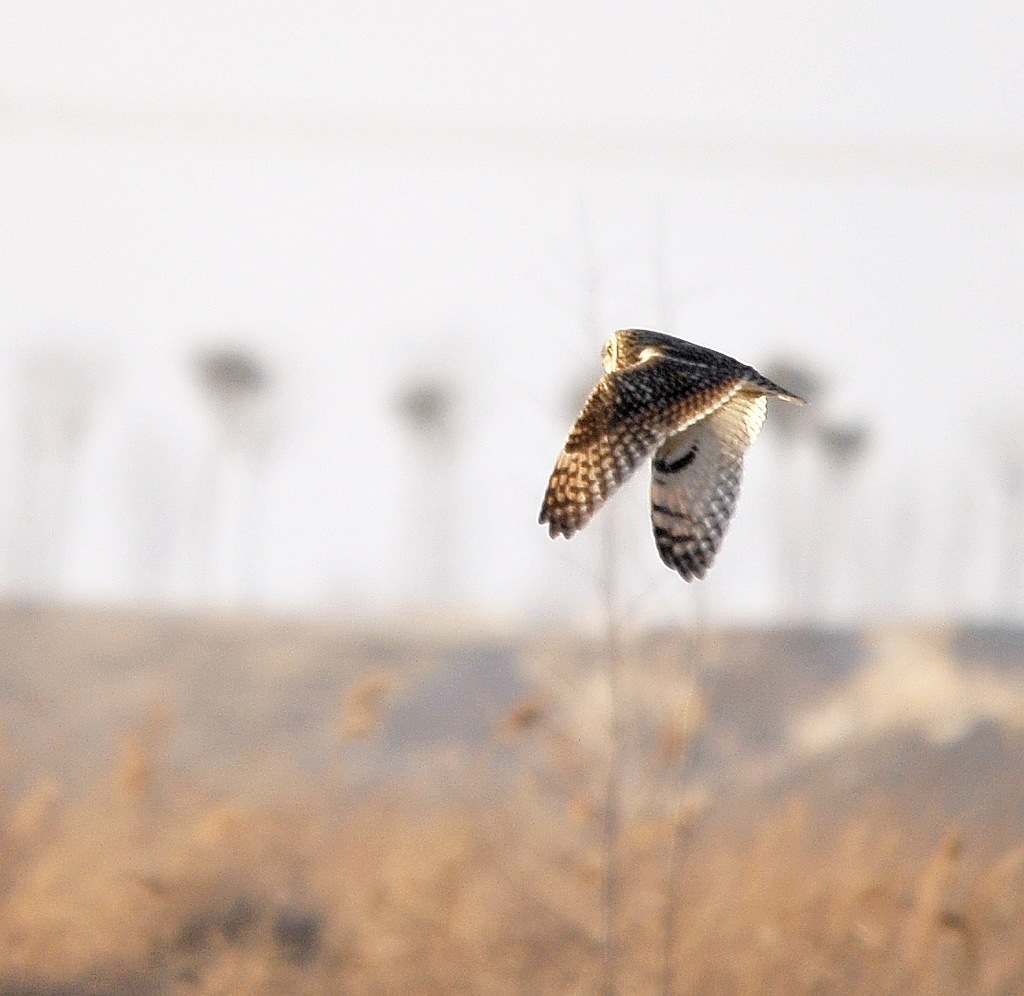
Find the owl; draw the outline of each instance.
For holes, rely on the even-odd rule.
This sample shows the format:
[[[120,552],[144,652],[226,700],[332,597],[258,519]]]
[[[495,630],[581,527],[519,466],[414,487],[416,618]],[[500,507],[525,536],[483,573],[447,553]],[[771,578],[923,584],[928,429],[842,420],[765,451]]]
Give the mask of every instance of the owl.
[[[688,581],[704,578],[718,552],[739,492],[743,456],[765,422],[768,395],[801,404],[803,400],[742,363],[724,354],[654,331],[627,329],[615,332],[603,349],[602,364],[605,372],[585,402],[551,474],[538,521],[547,524],[550,536],[573,537],[647,456],[652,456],[650,495],[651,518],[656,546],[663,562]]]

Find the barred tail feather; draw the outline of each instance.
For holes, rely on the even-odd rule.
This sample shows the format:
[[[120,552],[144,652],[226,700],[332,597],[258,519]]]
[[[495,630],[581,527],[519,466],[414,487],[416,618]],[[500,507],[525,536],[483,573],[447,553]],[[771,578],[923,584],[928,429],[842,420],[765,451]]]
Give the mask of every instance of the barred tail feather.
[[[699,422],[672,436],[659,447],[652,462],[651,499],[652,526],[657,549],[664,563],[688,581],[703,578],[712,565],[725,535],[740,491],[743,455],[763,425],[767,405],[764,397],[741,392],[728,403]]]

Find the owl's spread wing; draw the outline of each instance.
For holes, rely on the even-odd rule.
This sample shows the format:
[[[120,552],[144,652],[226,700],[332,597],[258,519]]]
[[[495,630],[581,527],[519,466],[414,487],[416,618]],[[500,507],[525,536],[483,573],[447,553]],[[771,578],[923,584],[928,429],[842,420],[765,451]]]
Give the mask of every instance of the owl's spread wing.
[[[651,495],[652,526],[658,551],[665,564],[679,573],[687,581],[703,578],[715,558],[730,520],[740,488],[743,456],[758,434],[765,420],[767,402],[766,397],[740,391],[704,418],[670,437],[659,447],[652,462]]]
[[[604,502],[667,437],[696,422],[726,403],[744,384],[741,375],[724,378],[709,369],[698,371],[659,357],[605,376],[596,385],[574,425],[552,472],[538,521],[548,523],[550,536],[570,536],[587,524]]]

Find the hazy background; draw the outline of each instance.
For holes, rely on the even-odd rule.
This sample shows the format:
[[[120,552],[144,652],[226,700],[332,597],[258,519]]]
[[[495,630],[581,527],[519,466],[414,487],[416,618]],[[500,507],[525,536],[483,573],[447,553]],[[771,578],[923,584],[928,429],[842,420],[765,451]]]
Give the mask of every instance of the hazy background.
[[[0,994],[626,993],[1024,993],[1024,475],[1024,7],[1018,2],[968,4],[546,4],[44,3],[9,0],[0,11]],[[749,361],[814,403],[774,407],[750,456],[736,518],[709,579],[689,587],[659,562],[650,532],[646,470],[571,543],[550,541],[536,519],[547,478],[613,329],[658,327]]]
[[[1022,616],[1024,444],[1019,396],[1024,347],[1024,20],[1019,4],[784,5],[574,4],[247,4],[7,3],[0,18],[0,295],[2,579],[10,591],[91,601],[247,604],[373,615],[426,608],[501,619],[575,618],[593,609],[599,529],[553,545],[535,521],[547,476],[610,330],[627,324],[663,328],[761,366],[784,359],[807,368],[821,388],[790,439],[767,431],[749,458],[744,496],[717,568],[697,596],[657,561],[645,511],[646,472],[615,510],[623,600],[635,618],[678,618],[695,604],[709,617]],[[254,361],[264,379],[234,407],[196,376],[196,355],[225,345]]]

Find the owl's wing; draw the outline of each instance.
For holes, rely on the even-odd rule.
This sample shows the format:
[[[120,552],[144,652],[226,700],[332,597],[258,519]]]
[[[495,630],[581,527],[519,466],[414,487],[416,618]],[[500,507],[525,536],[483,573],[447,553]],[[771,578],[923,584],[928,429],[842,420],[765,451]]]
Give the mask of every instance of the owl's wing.
[[[656,452],[652,463],[651,492],[652,526],[657,547],[663,562],[688,581],[703,578],[715,558],[732,515],[740,487],[743,456],[758,434],[765,420],[767,405],[766,397],[742,391],[736,394],[704,418],[666,439]]]
[[[666,438],[719,408],[741,388],[744,379],[739,375],[723,378],[710,370],[697,371],[661,358],[653,358],[647,362],[604,376],[592,391],[574,425],[552,472],[538,521],[548,524],[550,536],[570,536],[587,524],[604,502]]]

